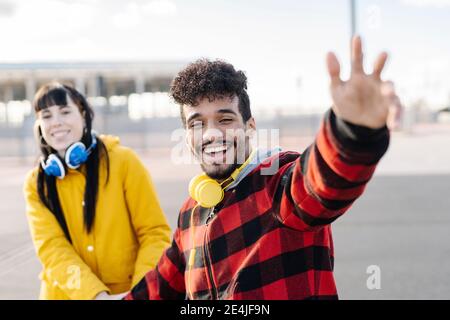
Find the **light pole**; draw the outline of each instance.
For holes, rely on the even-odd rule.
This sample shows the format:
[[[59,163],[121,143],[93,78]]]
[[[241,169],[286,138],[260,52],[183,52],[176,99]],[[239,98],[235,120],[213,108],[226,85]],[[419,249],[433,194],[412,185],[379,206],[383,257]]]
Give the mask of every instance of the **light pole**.
[[[356,22],[357,24],[356,17],[356,0],[350,0],[350,7],[351,33],[351,37],[352,37],[356,34],[357,30],[357,27]]]

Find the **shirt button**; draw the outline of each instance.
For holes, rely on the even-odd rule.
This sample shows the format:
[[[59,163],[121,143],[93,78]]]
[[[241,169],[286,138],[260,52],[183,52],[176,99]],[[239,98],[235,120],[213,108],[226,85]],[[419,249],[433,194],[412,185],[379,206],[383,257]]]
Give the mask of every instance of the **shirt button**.
[[[57,286],[58,284],[59,283],[55,280],[53,283],[53,286]]]
[[[82,203],[81,203],[83,207],[85,206],[85,202],[83,200]]]
[[[87,248],[87,249],[89,252],[93,252],[94,251],[94,247],[91,245],[90,244]]]

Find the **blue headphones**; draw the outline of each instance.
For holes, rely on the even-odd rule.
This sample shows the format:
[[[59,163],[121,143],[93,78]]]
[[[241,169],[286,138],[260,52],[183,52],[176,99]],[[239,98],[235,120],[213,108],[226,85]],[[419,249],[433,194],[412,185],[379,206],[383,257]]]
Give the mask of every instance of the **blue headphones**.
[[[77,169],[79,166],[87,161],[88,157],[97,144],[97,140],[94,132],[91,134],[92,138],[92,145],[88,148],[81,142],[77,142],[73,144],[66,150],[65,155],[65,162],[68,167],[72,169]],[[58,177],[60,179],[64,179],[66,172],[64,165],[59,157],[55,154],[50,154],[45,162],[43,158],[41,158],[41,165],[46,175]]]

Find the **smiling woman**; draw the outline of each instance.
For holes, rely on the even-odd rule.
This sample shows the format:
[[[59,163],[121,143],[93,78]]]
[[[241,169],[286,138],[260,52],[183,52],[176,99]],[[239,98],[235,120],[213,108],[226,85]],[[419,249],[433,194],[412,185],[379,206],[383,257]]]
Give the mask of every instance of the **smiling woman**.
[[[170,230],[160,206],[150,175],[136,154],[131,150],[120,145],[117,137],[96,134],[92,129],[93,111],[84,96],[70,86],[54,83],[42,87],[36,94],[33,104],[36,115],[35,134],[42,154],[41,163],[27,175],[24,189],[27,206],[27,216],[33,241],[43,267],[40,299],[85,299],[102,298],[110,294],[118,298],[140,280],[147,271],[153,268],[169,241]]]
[[[77,141],[81,140],[83,136],[83,129],[86,125],[82,113],[75,104],[70,97],[66,97],[64,91],[55,91],[53,99],[61,101],[60,105],[52,105],[45,108],[38,112],[39,126],[43,137],[58,153],[62,157],[63,157],[68,146]],[[46,101],[37,101],[42,104]],[[53,101],[47,101],[51,104]],[[46,98],[50,100],[50,96]],[[39,108],[43,106],[35,106]]]

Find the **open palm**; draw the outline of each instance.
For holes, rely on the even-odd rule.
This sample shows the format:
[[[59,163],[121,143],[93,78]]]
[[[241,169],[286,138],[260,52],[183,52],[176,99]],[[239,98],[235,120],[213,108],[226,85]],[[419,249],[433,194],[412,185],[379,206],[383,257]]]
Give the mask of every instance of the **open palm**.
[[[380,75],[385,65],[388,55],[384,52],[379,55],[375,61],[372,74],[365,74],[363,67],[363,57],[361,39],[358,35],[352,39],[351,62],[351,75],[348,81],[341,80],[340,75],[340,65],[334,53],[328,53],[327,60],[328,71],[331,79],[330,89],[333,103],[332,107],[336,115],[342,119],[354,124],[376,129],[386,125],[389,111],[389,106],[392,100],[392,92],[393,88],[391,82],[385,82],[380,79]]]

